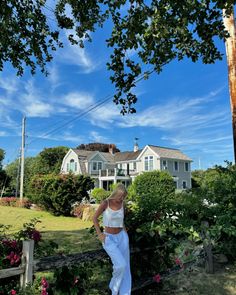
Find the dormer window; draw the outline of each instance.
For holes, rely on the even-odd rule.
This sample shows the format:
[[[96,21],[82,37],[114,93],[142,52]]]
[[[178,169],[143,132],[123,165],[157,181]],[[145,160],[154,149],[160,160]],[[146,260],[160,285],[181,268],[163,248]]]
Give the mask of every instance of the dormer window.
[[[102,169],[102,162],[98,162],[94,161],[92,163],[92,169],[93,171],[97,171]]]

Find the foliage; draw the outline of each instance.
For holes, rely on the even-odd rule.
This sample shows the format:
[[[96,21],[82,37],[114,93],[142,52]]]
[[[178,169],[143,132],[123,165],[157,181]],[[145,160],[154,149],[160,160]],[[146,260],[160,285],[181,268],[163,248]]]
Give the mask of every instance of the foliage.
[[[68,148],[63,146],[59,146],[57,147],[49,148],[45,148],[44,150],[39,153],[39,168],[37,172],[39,174],[58,173],[60,172],[60,168],[64,157],[68,151]]]
[[[126,209],[126,220],[125,224],[128,230],[130,241],[132,247],[142,249],[142,255],[139,253],[132,257],[132,268],[135,269],[134,277],[152,276],[156,274],[156,272],[164,270],[172,266],[172,258],[171,258],[180,239],[185,235],[177,231],[171,217],[175,188],[172,177],[167,172],[153,171],[151,172],[146,172],[136,177],[128,191],[128,197]]]
[[[166,172],[156,171],[151,172],[146,172],[136,177],[132,185],[131,186],[130,191],[134,190],[133,191],[132,199],[136,204],[139,212],[144,216],[146,221],[149,221],[156,217],[157,214],[164,214],[166,209],[168,208],[168,202],[174,198],[175,189],[173,180],[171,176]]]
[[[96,200],[96,203],[100,204],[101,202],[107,198],[108,198],[111,193],[110,191],[106,191],[105,189],[101,188],[94,188],[91,193],[92,197]]]
[[[178,218],[178,222],[186,228],[192,228],[192,232],[201,239],[201,233],[203,229],[203,222],[207,221],[209,224],[209,228],[205,229],[208,232],[209,238],[217,250],[222,252],[232,258],[236,258],[236,208],[236,166],[228,162],[227,167],[217,166],[204,172],[199,188],[184,192],[176,196],[176,209],[179,213]]]
[[[0,269],[10,268],[19,266],[21,262],[22,248],[22,241],[25,240],[34,239],[36,252],[38,247],[41,240],[41,236],[40,232],[36,230],[36,224],[40,221],[36,219],[33,219],[29,222],[24,224],[22,229],[18,232],[11,236],[7,235],[10,227],[5,225],[0,225]],[[19,286],[19,277],[8,277],[10,278],[1,279],[0,294],[18,294]],[[10,291],[14,290],[16,293]]]
[[[84,208],[89,208],[90,206],[90,204],[85,204],[81,203],[78,205],[73,206],[72,215],[77,217],[81,219],[82,219],[84,210],[86,209]]]
[[[27,208],[29,209],[31,205],[31,204],[30,200],[29,200],[25,198],[23,198],[21,202],[19,198],[11,197],[2,197],[4,198],[0,198],[0,206],[4,206],[19,207]]]
[[[24,196],[30,197],[31,193],[31,189],[30,184],[31,180],[35,175],[42,174],[55,173],[59,173],[62,161],[68,149],[67,147],[60,146],[52,148],[46,148],[42,151],[35,157],[29,157],[25,158],[24,171]],[[15,195],[16,186],[19,185],[19,160],[17,159],[6,166],[5,170],[10,181],[9,181],[7,192],[8,196]]]
[[[86,144],[82,144],[77,147],[77,149],[91,151],[92,151],[109,152],[109,148],[110,144],[100,143],[90,143]],[[113,151],[114,153],[119,152],[121,151],[113,144],[112,147],[113,145]]]
[[[60,34],[64,29],[68,30],[68,40],[73,44],[78,44],[83,48],[86,40],[91,41],[93,32],[106,23],[112,23],[111,35],[106,39],[107,46],[114,48],[106,67],[113,72],[110,80],[115,84],[116,90],[114,102],[123,106],[122,113],[135,112],[133,105],[138,100],[133,91],[138,77],[142,73],[144,78],[148,78],[151,71],[147,71],[142,65],[152,65],[155,72],[160,73],[164,65],[175,59],[182,60],[186,57],[195,62],[200,59],[206,64],[212,63],[216,60],[221,59],[222,55],[216,45],[217,38],[224,39],[229,36],[224,27],[222,17],[222,10],[226,9],[227,14],[230,14],[236,1],[230,0],[179,1],[167,0],[158,1],[154,0],[148,2],[143,0],[133,1],[122,0],[112,1],[103,0],[97,1],[91,0],[87,1],[81,0],[58,0],[55,4],[55,10],[47,5],[45,0],[31,0],[24,2],[17,0],[8,0],[3,2],[2,9],[2,19],[0,24],[1,34],[0,42],[2,50],[0,56],[0,70],[3,70],[4,62],[9,61],[17,70],[19,76],[24,73],[24,63],[31,68],[33,74],[38,64],[42,72],[46,72],[44,65],[52,59],[52,51],[63,45],[60,41]],[[55,16],[53,30],[48,24],[48,20],[46,15],[48,10]],[[132,57],[126,52],[133,51],[137,54]],[[69,16],[68,9],[72,12]]]
[[[88,193],[94,186],[93,180],[89,176],[81,175],[76,176],[72,174],[64,175],[60,175],[48,174],[50,175],[35,176],[32,180],[31,184],[32,194],[32,200],[37,204],[41,205],[48,211],[56,215],[61,215],[70,216],[72,209],[72,205],[77,202],[81,202],[82,198],[89,198]]]

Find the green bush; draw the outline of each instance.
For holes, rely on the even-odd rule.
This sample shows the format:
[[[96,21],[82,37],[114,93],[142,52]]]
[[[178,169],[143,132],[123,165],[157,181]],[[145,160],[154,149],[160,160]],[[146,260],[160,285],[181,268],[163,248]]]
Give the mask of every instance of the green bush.
[[[150,172],[146,172],[136,177],[134,181],[128,190],[128,194],[125,223],[128,230],[131,245],[135,248],[146,249],[151,247],[154,250],[142,251],[142,255],[138,254],[132,256],[132,266],[134,278],[139,279],[144,276],[149,276],[154,275],[159,272],[165,270],[173,265],[172,256],[178,243],[179,233],[175,231],[171,217],[173,202],[175,195],[175,186],[172,178],[167,172],[154,171]]]
[[[111,193],[110,191],[107,191],[102,188],[94,188],[91,193],[92,197],[96,200],[96,203],[100,203],[107,198],[108,198]]]
[[[174,181],[170,175],[166,172],[156,171],[146,172],[136,177],[129,189],[129,194],[128,198],[135,202],[138,207],[138,211],[144,216],[146,221],[149,220],[153,220],[157,214],[163,214],[166,209],[168,208],[170,200],[174,200],[175,190]]]
[[[31,180],[32,199],[35,203],[44,207],[48,211],[57,216],[59,215],[70,216],[72,209],[72,205],[77,202],[81,202],[82,198],[89,198],[88,191],[94,188],[94,184],[93,180],[89,176],[81,175],[76,176],[72,174],[64,175],[58,175],[50,174],[48,175],[36,176]]]

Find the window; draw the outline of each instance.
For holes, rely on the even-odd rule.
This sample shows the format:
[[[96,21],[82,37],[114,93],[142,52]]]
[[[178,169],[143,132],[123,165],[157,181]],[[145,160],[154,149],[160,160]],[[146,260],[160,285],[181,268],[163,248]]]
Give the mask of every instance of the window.
[[[75,171],[75,163],[74,159],[71,159],[70,161],[69,170],[73,172]]]
[[[92,165],[92,170],[97,170],[97,162],[93,162]]]
[[[168,169],[167,164],[167,160],[163,160],[162,162],[163,170],[167,170]]]
[[[75,171],[77,171],[77,162],[75,162]]]
[[[152,171],[153,169],[153,156],[146,156],[144,160],[144,170],[147,171]]]
[[[179,164],[176,160],[174,163],[174,171],[178,171],[179,169]]]
[[[177,181],[174,181],[175,189],[177,189]]]
[[[187,162],[185,162],[185,172],[188,172],[189,170],[189,163]]]
[[[187,188],[187,183],[188,182],[184,181],[182,183],[182,188],[185,189]]]
[[[119,164],[119,167],[117,168],[122,169],[122,164]]]
[[[69,172],[69,163],[67,163],[66,168],[67,166],[66,171]]]
[[[137,168],[136,162],[134,162],[133,165],[133,169],[136,170]]]
[[[93,171],[97,171],[102,169],[102,162],[92,162],[92,169]]]

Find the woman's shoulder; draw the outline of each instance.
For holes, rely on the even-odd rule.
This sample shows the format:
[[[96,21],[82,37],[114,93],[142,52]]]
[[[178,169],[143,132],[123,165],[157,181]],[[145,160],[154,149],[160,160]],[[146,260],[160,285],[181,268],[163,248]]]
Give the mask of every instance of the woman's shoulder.
[[[102,206],[104,210],[108,207],[108,199],[106,199],[101,202],[101,206]]]

